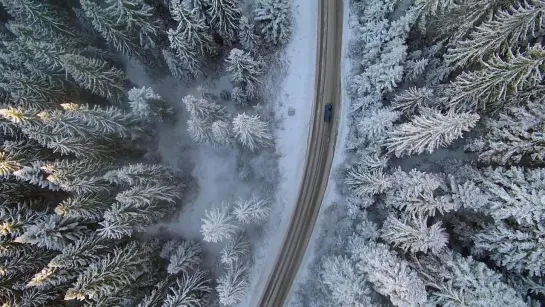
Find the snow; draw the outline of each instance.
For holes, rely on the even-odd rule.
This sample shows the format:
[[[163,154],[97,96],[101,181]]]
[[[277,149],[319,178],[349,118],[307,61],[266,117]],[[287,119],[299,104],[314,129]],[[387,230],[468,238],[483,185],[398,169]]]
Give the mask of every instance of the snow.
[[[280,154],[279,165],[281,177],[274,204],[265,232],[263,240],[257,242],[255,264],[253,268],[250,289],[252,289],[245,300],[238,306],[257,306],[268,278],[279,252],[295,207],[301,184],[306,157],[310,123],[314,100],[317,36],[318,1],[293,0],[294,31],[292,39],[286,47],[281,60],[286,63],[287,72],[279,88],[270,87],[270,97],[274,100],[276,120],[282,122],[275,132],[277,138],[276,151]],[[295,115],[288,116],[289,109],[295,109]]]
[[[335,170],[340,168],[345,163],[346,153],[345,149],[349,131],[349,109],[350,99],[346,93],[347,83],[351,70],[351,62],[347,54],[351,31],[349,27],[349,4],[350,0],[344,0],[342,52],[341,67],[342,76],[341,83],[341,106],[337,140],[334,157],[328,183],[316,224],[302,263],[299,269],[293,286],[290,295],[287,300],[287,306],[295,305],[296,296],[294,294],[304,283],[310,276],[311,272],[311,264],[318,258],[322,256],[322,251],[332,244],[331,239],[333,239],[335,224],[331,225],[336,218],[344,213],[342,201],[342,197],[339,193],[335,179],[337,173]]]

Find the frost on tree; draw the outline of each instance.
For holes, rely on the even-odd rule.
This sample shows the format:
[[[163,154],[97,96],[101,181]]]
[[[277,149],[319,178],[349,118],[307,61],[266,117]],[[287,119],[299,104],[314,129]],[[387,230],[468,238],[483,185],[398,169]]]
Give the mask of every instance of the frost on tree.
[[[170,48],[176,51],[177,55],[183,57],[200,57],[214,52],[216,48],[213,38],[207,25],[203,17],[199,16],[197,10],[189,8],[178,0],[171,0],[169,7],[172,18],[178,23],[176,29],[168,29],[167,34],[170,44]]]
[[[408,115],[412,115],[418,112],[424,108],[432,107],[435,101],[434,92],[433,90],[426,87],[418,88],[412,87],[404,91],[394,97],[392,104],[393,109],[398,110]]]
[[[370,297],[371,291],[367,284],[365,276],[356,270],[355,264],[346,257],[336,256],[325,258],[322,264],[322,268],[320,272],[320,276],[324,284],[328,287],[331,292],[332,298],[339,306],[374,306],[371,301]]]
[[[240,43],[245,50],[251,52],[255,52],[257,47],[256,45],[259,41],[254,29],[254,25],[246,16],[241,16],[239,23],[239,27],[238,38]]]
[[[515,290],[503,282],[502,275],[488,268],[484,263],[476,261],[470,257],[466,258],[457,253],[448,251],[436,257],[421,257],[419,268],[422,272],[420,275],[425,281],[429,289],[429,299],[431,303],[443,306],[487,306],[491,307],[496,306],[527,306]]]
[[[248,271],[249,269],[248,262],[233,262],[227,266],[227,270],[218,278],[217,283],[216,290],[218,294],[220,303],[226,306],[231,306],[240,302],[245,296],[249,287]]]
[[[355,196],[360,197],[371,195],[379,194],[384,192],[391,187],[391,181],[384,175],[382,167],[373,169],[362,166],[356,165],[348,171],[344,182]]]
[[[151,88],[143,86],[142,88],[132,88],[128,93],[129,104],[131,108],[131,112],[138,117],[143,119],[152,118],[159,120],[170,112],[166,107],[165,103],[161,96],[155,93]]]
[[[227,70],[231,75],[231,80],[241,88],[248,99],[252,99],[257,95],[261,81],[259,78],[264,72],[264,63],[260,60],[255,58],[248,52],[236,48],[231,50],[226,60],[228,65]]]
[[[266,122],[260,120],[259,114],[250,116],[245,113],[237,115],[233,120],[233,127],[232,125],[233,132],[238,141],[245,147],[252,151],[271,145],[273,140],[273,137]]]
[[[240,0],[208,0],[203,1],[209,5],[207,13],[211,18],[210,23],[214,29],[218,32],[223,39],[225,43],[230,43],[235,40],[239,29],[239,20],[241,16]]]
[[[257,223],[264,221],[270,213],[270,202],[266,200],[258,198],[257,196],[253,195],[250,199],[246,200],[241,199],[235,202],[233,212],[233,214],[237,221],[242,224]]]
[[[456,114],[451,109],[447,114],[443,114],[438,111],[432,110],[427,110],[424,114],[414,117],[411,122],[402,124],[389,133],[388,137],[385,143],[389,153],[394,153],[398,158],[404,155],[419,154],[426,152],[431,153],[436,149],[450,145],[456,139],[462,137],[464,131],[468,131],[475,126],[480,117],[476,114],[468,113],[462,113]]]
[[[80,239],[89,231],[86,227],[81,225],[76,221],[61,217],[57,215],[52,214],[47,216],[25,229],[25,232],[20,236],[15,239],[15,242],[31,244],[53,250],[61,251],[73,242]]]
[[[484,122],[486,134],[481,138],[475,140],[465,148],[477,152],[481,161],[489,163],[498,163],[505,165],[518,164],[522,159],[530,161],[533,163],[539,163],[545,161],[545,146],[543,134],[540,130],[545,120],[545,106],[541,103],[529,102],[524,106],[514,106],[509,108],[505,113],[499,114],[498,118],[489,118]]]
[[[115,295],[135,282],[138,277],[148,270],[150,263],[147,255],[148,251],[144,249],[139,249],[137,245],[133,242],[123,248],[115,248],[112,253],[104,256],[98,261],[90,264],[82,274],[78,276],[77,280],[69,290],[65,293],[65,300],[84,300],[88,298],[92,300],[96,300],[102,297]]]
[[[171,287],[163,303],[162,307],[176,307],[180,306],[203,307],[208,306],[208,299],[212,289],[209,285],[210,280],[207,277],[204,272],[200,271],[192,274],[185,274],[178,278],[175,285]]]
[[[245,257],[249,254],[250,250],[250,243],[247,238],[244,234],[239,234],[227,242],[227,243],[220,253],[220,261],[225,264],[231,264],[235,262],[242,262]]]
[[[205,241],[215,243],[220,242],[225,239],[231,239],[237,232],[239,228],[235,223],[234,218],[224,203],[220,206],[205,210],[205,218],[202,219],[203,224],[201,226],[201,233],[203,236]]]
[[[265,41],[267,43],[271,45],[280,45],[285,44],[290,37],[293,25],[291,2],[290,0],[258,0],[255,10],[255,18],[254,18],[258,25],[258,31]]]
[[[92,194],[83,194],[67,198],[55,207],[55,213],[62,217],[76,219],[91,221],[97,221],[101,220],[104,213],[109,207],[109,205],[104,198],[100,197],[100,195]]]
[[[119,103],[125,95],[124,85],[125,77],[124,73],[119,69],[109,66],[106,62],[96,59],[92,59],[77,55],[71,54],[61,55],[62,66],[75,81],[78,85],[90,91],[95,94],[105,98],[114,103]]]
[[[375,290],[381,294],[388,297],[395,306],[425,306],[427,303],[427,295],[424,283],[406,261],[397,257],[390,251],[386,245],[378,243],[379,244],[371,244],[362,249],[361,253],[356,255],[360,260],[357,266],[360,270],[366,274],[368,281],[372,283]]]
[[[390,214],[383,225],[381,232],[382,239],[396,247],[398,247],[405,252],[410,251],[414,253],[419,252],[438,254],[445,248],[448,242],[448,235],[440,222],[435,223],[428,227],[426,219],[415,216],[409,217],[405,220],[401,220]]]
[[[170,254],[169,264],[166,271],[170,274],[176,274],[180,273],[187,274],[199,267],[202,262],[203,257],[201,247],[198,243],[191,241],[183,241],[180,245],[175,248]]]
[[[188,121],[188,132],[193,140],[199,143],[210,143],[217,140],[216,145],[227,141],[221,137],[225,136],[225,132],[218,131],[219,126],[223,125],[218,123],[215,128],[216,135],[214,135],[213,127],[215,122],[222,122],[226,116],[226,112],[225,107],[219,105],[213,102],[210,102],[203,98],[199,99],[191,95],[186,95],[182,101],[190,115],[190,119]]]
[[[235,141],[231,130],[230,123],[222,120],[219,120],[212,123],[211,130],[211,135],[214,143],[219,145],[228,147],[232,145]]]

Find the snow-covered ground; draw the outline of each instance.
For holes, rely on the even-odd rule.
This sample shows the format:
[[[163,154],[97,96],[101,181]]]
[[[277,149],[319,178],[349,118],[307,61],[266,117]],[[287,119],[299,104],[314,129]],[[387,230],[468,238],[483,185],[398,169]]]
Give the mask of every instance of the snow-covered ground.
[[[322,256],[320,252],[327,245],[334,244],[330,235],[334,230],[329,228],[337,226],[331,222],[337,220],[330,214],[343,214],[338,212],[331,206],[341,206],[342,197],[337,190],[337,185],[335,181],[336,171],[345,162],[346,156],[345,152],[346,143],[349,130],[349,98],[345,90],[351,69],[351,64],[347,54],[351,31],[349,27],[349,0],[344,0],[343,23],[343,39],[341,67],[342,71],[341,90],[342,99],[341,104],[341,114],[339,122],[339,130],[332,167],[325,194],[315,227],[304,257],[303,262],[300,267],[289,297],[287,306],[294,306],[299,297],[293,294],[297,291],[301,291],[300,286],[310,277],[311,271],[310,266],[315,259]]]
[[[281,177],[272,213],[267,224],[263,240],[256,243],[256,257],[251,282],[250,291],[245,302],[238,306],[257,306],[261,295],[280,249],[295,207],[304,169],[314,97],[316,58],[318,1],[294,0],[293,4],[294,28],[293,37],[290,43],[285,48],[281,61],[285,61],[286,75],[279,86],[271,85],[269,92],[276,108],[275,113],[278,120],[282,120],[276,132],[277,142],[276,152],[280,154],[279,165]],[[296,114],[288,115],[290,109],[294,110]]]

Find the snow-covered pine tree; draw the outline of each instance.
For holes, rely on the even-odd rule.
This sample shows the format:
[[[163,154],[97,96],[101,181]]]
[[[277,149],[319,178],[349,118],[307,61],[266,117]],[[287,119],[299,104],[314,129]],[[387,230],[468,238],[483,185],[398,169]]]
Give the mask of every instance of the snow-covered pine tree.
[[[239,229],[239,227],[234,223],[234,219],[230,212],[225,204],[220,205],[212,208],[205,211],[205,218],[202,219],[201,232],[203,235],[205,241],[215,243],[220,242],[224,239],[230,239],[236,234]]]
[[[264,199],[260,199],[254,194],[250,199],[246,200],[239,199],[234,205],[233,214],[237,221],[242,224],[257,223],[265,220],[271,211],[270,206],[270,202]]]
[[[51,108],[54,104],[64,102],[68,97],[63,84],[57,80],[49,78],[46,78],[42,75],[27,73],[23,73],[22,71],[10,70],[5,70],[1,73],[0,82],[0,88],[11,94],[11,97],[21,105],[27,107],[34,107],[42,109]]]
[[[173,282],[169,280],[162,280],[154,286],[152,290],[143,298],[141,300],[135,307],[161,307],[167,295],[169,288]]]
[[[356,165],[348,171],[344,181],[354,195],[358,197],[362,197],[366,195],[373,195],[382,193],[392,186],[388,178],[384,174],[382,168],[375,168],[373,169],[358,165]]]
[[[63,68],[72,76],[77,84],[95,94],[105,98],[114,103],[118,103],[125,97],[124,86],[125,76],[123,72],[117,68],[111,67],[105,62],[101,60],[87,58],[79,55],[71,54],[64,55],[61,55],[61,60],[63,64]]]
[[[188,275],[192,271],[196,269],[203,261],[202,256],[202,252],[200,244],[196,242],[186,240],[186,241],[181,242],[181,244],[174,249],[170,254],[169,264],[166,271],[170,274],[177,274],[181,272],[185,275]]]
[[[173,76],[181,80],[188,80],[197,75],[199,70],[200,70],[198,62],[194,56],[188,56],[188,53],[184,53],[184,54],[180,56],[174,51],[163,49],[162,51],[163,57],[172,75]]]
[[[198,15],[198,11],[195,9],[191,9],[178,0],[171,0],[169,8],[172,18],[179,23],[178,24],[176,29],[169,29],[167,32],[170,43],[170,47],[180,56],[193,56],[189,54],[194,54],[194,56],[201,57],[207,54],[214,53],[217,47],[210,32],[209,28],[204,19]]]
[[[104,212],[108,209],[109,205],[100,194],[80,194],[67,198],[55,207],[55,213],[63,217],[77,220],[98,221],[102,219]]]
[[[246,16],[242,16],[239,21],[238,29],[238,39],[243,48],[247,51],[252,52],[256,52],[256,48],[257,48],[256,44],[258,44],[258,38],[254,30],[254,25]]]
[[[104,256],[98,261],[89,265],[83,273],[79,275],[76,282],[65,294],[65,300],[84,300],[87,298],[95,300],[105,296],[114,295],[130,285],[141,275],[149,270],[150,260],[148,250],[140,248],[135,242],[131,242],[126,246],[122,248],[116,247],[112,253]]]
[[[223,119],[226,115],[225,107],[219,105],[213,102],[209,102],[209,101],[203,98],[199,99],[191,95],[186,95],[182,100],[187,110],[193,118],[198,118],[206,121],[206,122],[211,124],[215,121]]]
[[[368,281],[372,283],[375,290],[381,294],[387,296],[395,306],[425,306],[427,303],[427,295],[424,283],[415,270],[410,267],[408,262],[399,258],[389,250],[386,245],[379,243],[373,243],[361,248],[361,253],[355,255],[359,260],[357,264],[357,268],[367,275]]]
[[[249,286],[249,281],[248,272],[249,268],[247,260],[239,262],[235,261],[227,265],[227,270],[217,279],[218,285],[215,287],[219,297],[220,304],[227,306],[231,306],[240,302],[245,296]]]
[[[15,239],[15,242],[22,243],[31,244],[53,250],[61,251],[70,244],[80,239],[90,232],[88,228],[82,225],[75,220],[64,218],[54,214],[47,214],[41,219],[26,228],[23,234],[22,234]]]
[[[447,251],[438,256],[427,256],[416,267],[420,276],[426,283],[429,289],[429,299],[430,303],[444,306],[457,306],[462,305],[473,306],[475,305],[493,307],[494,306],[527,306],[522,299],[517,294],[515,290],[504,283],[501,275],[490,269],[484,263],[476,261],[470,257],[466,258],[455,252]]]
[[[250,116],[245,113],[237,115],[233,120],[233,124],[232,129],[235,136],[239,142],[250,150],[254,151],[267,146],[270,146],[273,140],[273,137],[268,127],[268,124],[260,119],[259,115],[254,115]]]
[[[449,64],[462,67],[469,65],[481,59],[485,59],[490,55],[496,52],[501,54],[505,53],[509,53],[509,50],[518,48],[520,43],[526,42],[545,29],[545,2],[541,0],[529,1],[516,2],[508,8],[498,11],[491,20],[487,20],[480,25],[470,34],[469,38],[459,42],[449,49],[445,57]]]
[[[356,270],[355,263],[346,257],[336,256],[330,256],[325,259],[322,264],[322,268],[320,275],[323,283],[328,287],[331,292],[332,298],[339,306],[362,306],[374,306],[372,303],[370,298],[371,290],[367,284],[365,276]]]
[[[231,146],[235,141],[231,130],[230,123],[222,120],[219,120],[212,123],[211,128],[211,135],[214,143],[223,146]]]
[[[204,1],[209,7],[206,13],[211,17],[210,22],[214,30],[216,30],[227,44],[231,43],[236,39],[239,28],[239,21],[241,14],[241,10],[239,0],[206,0]]]
[[[452,108],[459,110],[469,110],[501,107],[509,96],[523,90],[531,88],[539,84],[542,80],[543,70],[543,66],[545,62],[545,51],[541,45],[533,45],[524,51],[510,50],[506,56],[496,54],[483,63],[483,69],[468,72],[464,71],[447,87],[446,92],[450,99],[448,103]]]
[[[256,97],[261,80],[258,77],[264,73],[264,64],[260,59],[256,59],[248,52],[235,48],[231,50],[226,60],[228,65],[227,70],[231,75],[231,80],[244,90],[246,96],[250,99]]]
[[[402,220],[393,215],[389,215],[382,227],[381,234],[381,238],[390,244],[401,249],[405,252],[410,251],[414,253],[421,252],[437,254],[441,252],[446,246],[448,242],[448,236],[440,221],[428,226],[426,220],[421,217],[413,215]]]
[[[433,106],[435,97],[434,96],[434,92],[432,89],[425,87],[418,88],[412,87],[394,96],[392,103],[392,108],[400,111],[407,115],[412,115],[418,112],[424,108],[431,107]]]
[[[463,131],[468,131],[475,126],[480,117],[476,114],[472,113],[456,113],[452,110],[445,114],[435,110],[427,110],[421,115],[415,116],[410,123],[405,123],[400,125],[390,132],[385,144],[389,153],[393,153],[398,157],[408,154],[432,153],[437,148],[448,146],[456,139],[462,137]]]
[[[541,103],[529,102],[524,106],[514,106],[507,109],[505,113],[501,113],[497,118],[487,118],[484,123],[486,134],[482,137],[474,140],[465,148],[479,153],[479,160],[489,163],[498,163],[504,165],[518,164],[522,159],[526,163],[542,163],[545,159],[545,146],[543,142],[543,136],[539,129],[545,121],[545,106]]]
[[[225,264],[231,264],[235,262],[241,263],[242,259],[247,256],[250,251],[250,243],[244,233],[242,233],[229,240],[220,253],[221,256],[220,261]]]
[[[291,2],[290,0],[259,0],[255,8],[255,18],[254,18],[258,25],[258,31],[267,44],[273,45],[282,45],[286,43],[290,37],[292,32],[293,22]]]
[[[135,164],[130,164],[117,169],[106,172],[102,177],[106,180],[113,184],[124,186],[131,185],[170,183],[179,183],[175,181],[180,179],[178,173],[167,166],[159,164],[147,164],[137,163]]]
[[[176,280],[176,285],[171,287],[163,304],[161,307],[176,307],[180,306],[203,307],[208,306],[209,299],[208,294],[211,293],[212,289],[209,285],[210,280],[209,280],[204,272],[200,271],[192,274],[185,274]]]

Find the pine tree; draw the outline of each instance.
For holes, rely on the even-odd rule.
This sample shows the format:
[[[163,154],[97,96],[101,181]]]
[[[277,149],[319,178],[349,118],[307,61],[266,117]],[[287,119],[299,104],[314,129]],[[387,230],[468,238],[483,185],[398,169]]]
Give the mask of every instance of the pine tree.
[[[177,274],[180,272],[186,275],[198,267],[202,262],[202,252],[201,247],[198,243],[190,241],[183,241],[180,245],[175,248],[170,254],[170,261],[167,270],[168,274]]]
[[[484,67],[480,70],[469,72],[462,72],[447,88],[447,93],[450,97],[449,103],[451,107],[460,110],[485,109],[490,107],[495,108],[502,106],[508,96],[523,90],[531,88],[539,84],[542,80],[543,73],[542,68],[545,62],[545,50],[539,45],[533,45],[523,52],[510,50],[506,56],[496,54],[488,60],[483,63]]]
[[[238,39],[243,48],[247,51],[251,52],[255,52],[257,47],[258,38],[254,30],[254,25],[247,17],[243,16],[239,19],[238,32]]]
[[[171,52],[170,50],[163,49],[162,51],[163,57],[168,67],[171,72],[172,76],[181,80],[189,80],[196,76],[200,70],[199,64],[196,58],[192,53],[186,52],[180,55],[175,52]]]
[[[207,306],[208,301],[206,295],[208,295],[212,290],[209,285],[209,281],[203,271],[197,272],[190,275],[184,275],[176,280],[176,285],[171,287],[169,292],[162,306],[163,307],[172,307],[183,306],[202,307]]]
[[[398,158],[405,154],[420,154],[426,152],[431,153],[438,148],[448,146],[456,139],[462,137],[463,131],[468,131],[475,126],[479,119],[479,115],[470,113],[462,113],[456,114],[451,110],[446,115],[434,110],[430,110],[419,116],[415,116],[411,122],[402,124],[390,132],[385,144],[389,153],[394,153]]]
[[[102,177],[113,184],[126,186],[127,185],[158,184],[163,183],[175,183],[179,178],[178,174],[173,170],[166,166],[158,164],[146,164],[139,163],[135,164],[130,164],[117,169],[106,172]]]
[[[397,111],[394,111],[388,108],[380,108],[375,110],[369,110],[365,119],[363,119],[356,124],[358,134],[362,140],[366,140],[375,142],[379,140],[384,139],[391,130],[393,130],[394,122],[398,120],[401,114]]]
[[[129,286],[141,275],[148,270],[149,258],[145,249],[141,249],[133,242],[122,248],[115,248],[112,253],[104,256],[98,261],[91,264],[86,269],[78,278],[76,282],[66,293],[65,300],[72,300],[97,299],[101,297],[113,295],[119,292],[125,287]]]
[[[545,119],[545,108],[541,103],[529,102],[526,106],[514,106],[509,108],[505,113],[499,114],[498,118],[489,118],[484,122],[486,134],[481,138],[476,139],[470,144],[466,146],[467,149],[478,152],[479,156],[479,160],[489,163],[498,163],[504,165],[519,164],[521,160],[539,163],[545,161],[545,147],[542,134],[539,130]]]
[[[414,270],[410,268],[409,264],[405,261],[397,257],[390,251],[386,245],[378,243],[379,244],[371,244],[362,248],[360,253],[356,255],[360,260],[357,265],[357,268],[366,274],[374,289],[379,293],[388,297],[393,304],[397,306],[423,306],[427,304],[427,294],[425,290],[425,285]]]
[[[423,278],[430,289],[430,303],[445,306],[458,306],[462,305],[467,306],[527,306],[520,297],[518,297],[515,290],[511,288],[502,281],[502,276],[490,269],[483,263],[475,261],[471,257],[465,258],[458,253],[450,252],[446,252],[437,257],[426,257],[423,262],[418,267],[421,273],[420,276]]]
[[[224,204],[219,207],[214,207],[205,211],[205,218],[202,219],[201,232],[203,235],[205,241],[215,243],[220,242],[224,239],[231,239],[235,235],[239,228],[233,221],[233,217]]]
[[[207,14],[211,16],[210,22],[213,28],[219,33],[226,43],[233,42],[236,38],[239,28],[239,21],[241,14],[239,0],[206,0],[209,7]]]
[[[247,256],[250,251],[250,243],[244,234],[239,234],[227,242],[227,243],[220,253],[221,257],[220,259],[222,263],[229,265],[236,262],[240,263],[243,259],[243,258]]]
[[[407,115],[412,115],[418,112],[423,108],[432,107],[434,102],[434,91],[426,87],[418,88],[412,87],[395,96],[393,100],[392,105],[393,109],[398,110],[402,112]]]
[[[401,220],[390,214],[382,226],[381,235],[382,239],[396,247],[400,248],[405,252],[410,251],[414,253],[419,252],[430,252],[434,254],[440,253],[446,246],[448,242],[448,236],[444,228],[442,228],[442,223],[438,222],[428,227],[426,220],[420,217],[414,216],[405,220]]]
[[[64,68],[74,79],[77,84],[95,94],[105,98],[114,103],[119,103],[124,96],[124,75],[122,71],[116,68],[111,67],[105,62],[100,60],[87,58],[82,56],[71,54],[61,56]]]
[[[248,52],[235,48],[231,50],[229,55],[226,61],[228,65],[226,70],[231,73],[231,80],[238,85],[244,90],[246,96],[250,99],[254,98],[257,95],[258,87],[261,83],[261,81],[258,77],[264,73],[264,63],[258,59],[257,60]]]
[[[486,21],[479,26],[470,34],[469,38],[458,43],[452,48],[447,51],[446,60],[452,65],[464,67],[474,62],[485,58],[494,52],[507,53],[513,48],[518,48],[520,43],[525,42],[534,37],[545,28],[545,2],[538,0],[537,1],[517,3],[507,9],[498,11],[492,20]]]
[[[354,195],[358,197],[362,197],[366,195],[372,195],[379,194],[384,192],[391,187],[391,183],[388,178],[384,174],[381,168],[376,169],[372,169],[356,165],[348,171],[344,182],[349,188]]]
[[[293,26],[291,2],[288,0],[259,0],[255,9],[255,21],[257,21],[259,32],[266,43],[273,45],[282,45],[286,43],[291,35]]]
[[[217,280],[218,284],[216,290],[218,293],[220,303],[227,306],[235,305],[241,301],[245,296],[249,286],[248,273],[249,268],[246,262],[233,262],[227,266],[227,270]]]
[[[23,234],[15,239],[15,242],[31,244],[53,250],[61,251],[73,242],[80,239],[90,231],[87,228],[76,221],[60,217],[54,214],[44,215],[44,218],[39,220],[26,228]]]
[[[242,145],[253,151],[271,145],[273,137],[270,133],[267,123],[263,121],[261,121],[259,115],[250,116],[245,113],[237,115],[233,120],[233,124],[232,128],[235,136]]]
[[[534,226],[520,225],[510,225],[506,222],[497,222],[493,225],[489,225],[474,236],[475,249],[480,253],[489,256],[497,265],[502,266],[511,271],[521,273],[528,271],[530,275],[539,276],[543,275],[545,264],[545,248],[541,242],[545,233],[545,229],[540,223]]]
[[[258,198],[257,196],[253,195],[250,199],[246,200],[241,199],[235,202],[233,212],[234,217],[242,224],[257,223],[265,220],[270,212],[269,201],[262,199]]]
[[[216,46],[204,19],[198,15],[198,11],[195,9],[190,9],[176,0],[171,0],[170,5],[170,12],[174,20],[178,22],[177,29],[169,29],[167,33],[171,48],[180,56],[187,55],[194,52],[197,57],[203,56],[206,54],[210,54],[215,52]]]
[[[324,284],[328,287],[331,292],[332,298],[339,306],[355,306],[353,307],[373,306],[370,297],[371,291],[366,282],[366,276],[357,271],[353,262],[345,257],[337,256],[330,256],[323,261],[320,276]]]
[[[60,204],[55,207],[55,213],[63,217],[68,218],[81,220],[96,221],[101,220],[104,213],[108,208],[109,206],[99,195],[93,194],[80,194],[63,200]]]
[[[211,128],[211,132],[212,138],[214,143],[223,146],[230,146],[234,143],[234,139],[231,131],[230,122],[219,120],[212,123]]]
[[[162,280],[154,286],[153,290],[149,293],[140,301],[136,307],[161,307],[163,302],[165,299],[171,283],[169,280]]]
[[[186,95],[182,100],[187,110],[190,114],[192,118],[197,118],[203,120],[207,123],[211,124],[215,121],[223,119],[226,114],[225,107],[219,105],[213,102],[210,102],[203,98],[198,99],[191,95]]]

